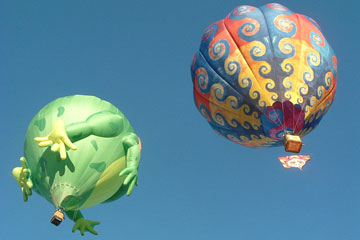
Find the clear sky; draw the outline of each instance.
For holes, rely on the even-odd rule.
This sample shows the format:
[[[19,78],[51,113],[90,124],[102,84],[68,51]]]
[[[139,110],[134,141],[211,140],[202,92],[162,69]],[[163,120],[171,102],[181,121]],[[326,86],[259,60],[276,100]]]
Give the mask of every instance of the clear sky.
[[[28,124],[39,110],[49,102],[59,97],[76,94],[94,95],[109,101],[123,111],[142,140],[143,149],[139,172],[139,185],[130,196],[108,204],[102,204],[83,211],[85,218],[102,222],[94,228],[99,232],[98,237],[87,233],[83,239],[140,239],[174,240],[195,239],[298,240],[302,239],[351,240],[359,239],[360,215],[359,109],[355,104],[359,96],[358,89],[360,18],[358,13],[359,5],[358,1],[322,0],[305,0],[277,1],[292,10],[312,17],[319,23],[325,36],[337,54],[339,69],[336,100],[316,130],[304,138],[305,146],[302,153],[312,154],[312,161],[302,170],[283,168],[276,157],[286,155],[282,148],[250,149],[228,141],[215,134],[197,110],[193,102],[190,66],[193,55],[198,49],[203,30],[212,23],[224,17],[235,7],[242,4],[262,6],[268,1],[202,0],[164,1],[150,0],[125,0],[119,1],[71,0],[56,1],[2,0],[0,4],[0,83],[1,116],[0,133],[1,158],[0,179],[1,188],[0,209],[0,239],[81,239],[80,232],[71,233],[72,223],[68,218],[58,228],[48,222],[54,210],[52,205],[35,193],[24,204],[20,189],[11,174],[12,169],[20,165],[19,159],[23,154],[23,143]]]

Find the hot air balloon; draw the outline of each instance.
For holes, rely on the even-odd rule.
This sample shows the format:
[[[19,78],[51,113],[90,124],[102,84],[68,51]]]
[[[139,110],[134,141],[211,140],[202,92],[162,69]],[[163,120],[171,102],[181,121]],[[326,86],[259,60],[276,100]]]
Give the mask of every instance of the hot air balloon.
[[[271,3],[259,8],[245,5],[239,6],[230,12],[227,17],[210,25],[203,33],[199,51],[194,55],[191,67],[193,86],[194,100],[197,108],[216,133],[236,143],[249,147],[258,148],[279,146],[284,145],[287,152],[300,152],[302,144],[301,138],[313,130],[319,123],[333,102],[337,80],[337,59],[332,49],[321,32],[319,25],[312,18],[291,11],[285,6],[275,3]]]
[[[140,141],[129,122],[121,111],[110,103],[93,96],[75,95],[57,99],[41,109],[31,122],[26,133],[24,152],[24,156],[20,159],[22,166],[14,169],[13,174],[22,189],[24,201],[27,201],[33,190],[54,205],[56,211],[50,221],[57,226],[62,222],[66,215],[75,222],[73,230],[79,229],[82,235],[87,231],[98,234],[92,227],[100,222],[85,220],[80,210],[94,206],[100,203],[114,201],[125,194],[130,195],[137,182],[141,147]]]

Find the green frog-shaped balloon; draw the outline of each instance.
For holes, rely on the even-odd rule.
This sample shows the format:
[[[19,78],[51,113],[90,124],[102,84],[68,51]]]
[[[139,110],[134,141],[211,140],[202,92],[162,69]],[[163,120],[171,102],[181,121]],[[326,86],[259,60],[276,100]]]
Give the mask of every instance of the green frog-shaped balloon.
[[[122,112],[110,103],[93,96],[75,95],[57,99],[47,105],[34,117],[28,128],[25,140],[24,155],[20,160],[22,167],[18,167],[13,170],[13,174],[22,189],[24,201],[26,201],[33,190],[53,204],[58,211],[65,212],[67,216],[75,222],[73,230],[79,229],[82,235],[87,231],[97,234],[93,227],[100,222],[85,220],[80,210],[102,203],[116,200],[125,194],[130,195],[134,187],[137,183],[141,146],[140,140]]]

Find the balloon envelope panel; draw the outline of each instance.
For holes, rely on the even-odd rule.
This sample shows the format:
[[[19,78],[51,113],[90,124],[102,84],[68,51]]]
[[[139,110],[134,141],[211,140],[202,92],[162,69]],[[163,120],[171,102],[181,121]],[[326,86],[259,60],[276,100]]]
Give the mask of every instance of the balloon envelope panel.
[[[197,108],[215,131],[222,136],[237,143],[251,147],[281,146],[285,131],[300,136],[304,136],[317,126],[332,103],[336,87],[337,73],[337,59],[332,49],[322,34],[318,25],[314,20],[306,16],[292,12],[287,7],[273,3],[258,8],[245,5],[239,6],[229,13],[227,17],[209,26],[204,32],[202,37],[199,51],[194,56],[191,70],[194,87],[194,98]]]

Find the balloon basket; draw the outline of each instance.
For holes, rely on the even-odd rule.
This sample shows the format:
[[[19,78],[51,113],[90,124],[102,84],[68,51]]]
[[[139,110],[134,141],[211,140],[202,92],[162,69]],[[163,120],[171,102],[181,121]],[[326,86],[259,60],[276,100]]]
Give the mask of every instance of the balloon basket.
[[[288,152],[299,153],[301,149],[303,144],[300,137],[299,136],[287,134],[284,139],[284,143],[283,143],[285,147],[285,151]]]
[[[57,226],[61,224],[61,223],[64,219],[65,217],[64,213],[60,210],[57,210],[53,215],[50,222],[53,224]]]

